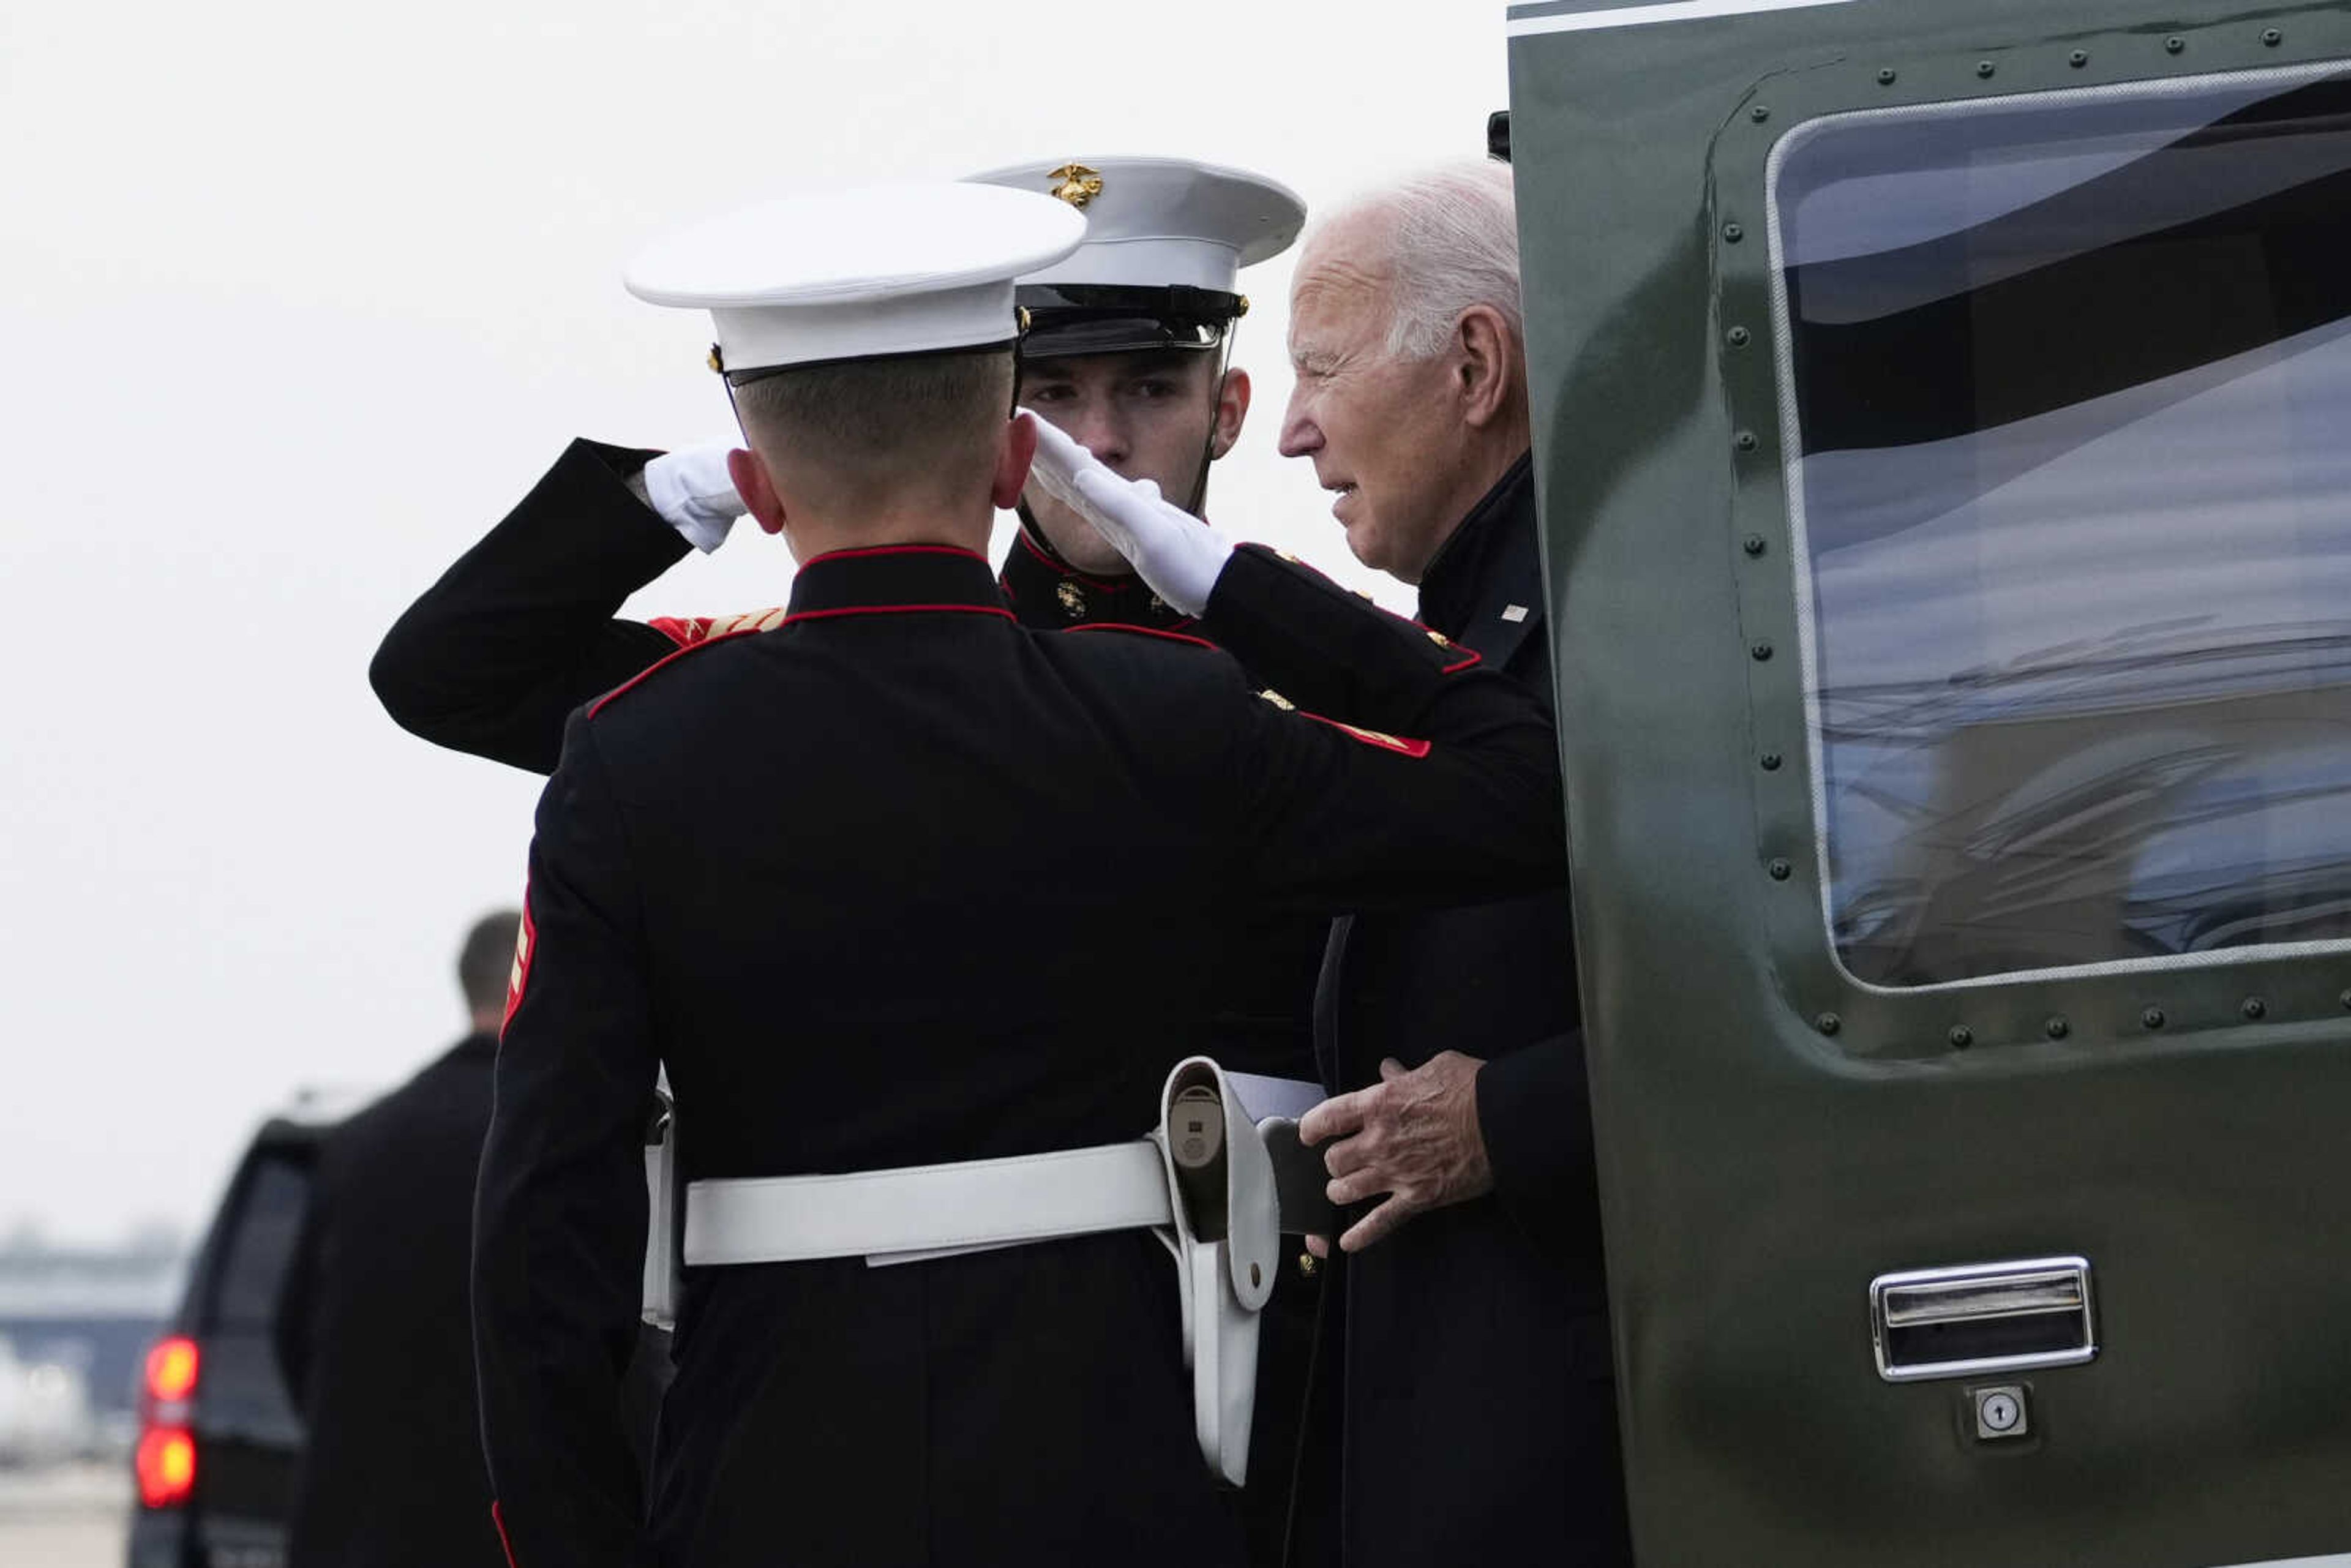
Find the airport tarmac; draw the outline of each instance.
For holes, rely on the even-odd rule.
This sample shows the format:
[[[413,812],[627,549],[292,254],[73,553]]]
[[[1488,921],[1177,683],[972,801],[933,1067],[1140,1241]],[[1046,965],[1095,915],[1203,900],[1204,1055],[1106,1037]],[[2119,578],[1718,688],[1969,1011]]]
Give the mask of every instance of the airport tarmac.
[[[0,1564],[20,1568],[122,1568],[132,1496],[127,1463],[57,1466],[35,1470],[0,1470]]]

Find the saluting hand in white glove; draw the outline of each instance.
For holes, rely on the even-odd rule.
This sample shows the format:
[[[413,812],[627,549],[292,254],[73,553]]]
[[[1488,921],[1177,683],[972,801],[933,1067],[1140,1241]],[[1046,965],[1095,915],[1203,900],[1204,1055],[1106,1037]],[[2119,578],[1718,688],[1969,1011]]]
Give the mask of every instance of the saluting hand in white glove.
[[[707,554],[723,544],[735,520],[747,510],[734,486],[727,468],[728,444],[715,444],[666,453],[647,464],[642,476],[646,502],[696,549]]]
[[[1163,499],[1155,482],[1126,480],[1094,458],[1084,447],[1047,421],[1023,410],[1038,429],[1038,448],[1031,474],[1045,490],[1082,516],[1129,563],[1163,601],[1187,615],[1201,615],[1233,547],[1232,540],[1212,526]]]

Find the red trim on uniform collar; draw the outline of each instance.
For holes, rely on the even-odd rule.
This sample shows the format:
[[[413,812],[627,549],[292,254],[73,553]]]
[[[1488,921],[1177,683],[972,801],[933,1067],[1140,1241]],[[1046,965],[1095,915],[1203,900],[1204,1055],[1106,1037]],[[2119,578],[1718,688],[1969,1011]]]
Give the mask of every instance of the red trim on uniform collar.
[[[985,558],[977,553],[959,547],[922,544],[897,544],[869,547],[852,547],[823,553],[799,564],[801,570],[819,563],[855,559],[901,555],[939,555],[956,556],[985,562]]]
[[[967,613],[1000,616],[1008,620],[1017,619],[1010,610],[1003,607],[956,603],[930,603],[852,606],[807,610],[788,614],[778,625],[787,626],[806,621],[867,615],[914,613]]]
[[[1073,579],[1105,591],[1123,592],[1131,591],[1140,583],[1139,577],[1129,575],[1122,579],[1105,579],[1092,575],[1070,566],[1047,554],[1024,528],[1018,533],[1018,542],[1032,557],[1058,578]]]
[[[886,546],[828,553],[804,563],[794,580],[789,606],[778,624],[848,613],[873,612],[978,611],[1010,615],[985,557],[952,546]]]

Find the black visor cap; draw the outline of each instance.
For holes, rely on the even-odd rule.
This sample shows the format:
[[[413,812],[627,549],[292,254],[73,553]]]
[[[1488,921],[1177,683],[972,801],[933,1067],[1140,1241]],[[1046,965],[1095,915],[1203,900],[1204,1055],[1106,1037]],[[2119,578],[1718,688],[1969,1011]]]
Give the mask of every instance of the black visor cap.
[[[1236,294],[1183,286],[1061,285],[1023,285],[1016,290],[1019,303],[1028,311],[1030,324],[1020,352],[1023,360],[1161,350],[1213,350],[1222,342],[1229,323],[1246,310],[1245,301]]]

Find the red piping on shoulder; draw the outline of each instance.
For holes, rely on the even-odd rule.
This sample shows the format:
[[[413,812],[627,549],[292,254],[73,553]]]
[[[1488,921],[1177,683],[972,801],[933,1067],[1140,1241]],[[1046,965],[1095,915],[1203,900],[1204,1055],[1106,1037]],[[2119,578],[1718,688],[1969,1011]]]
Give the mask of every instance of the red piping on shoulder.
[[[1360,743],[1416,759],[1426,758],[1433,749],[1432,743],[1425,739],[1402,737],[1361,727],[1300,709],[1299,716],[1337,729]]]
[[[848,548],[821,554],[799,564],[801,570],[819,562],[894,555],[925,554],[955,556],[985,562],[985,558],[973,551],[962,548],[939,545],[903,544]]]
[[[677,647],[690,646],[706,638],[713,623],[712,618],[705,617],[678,618],[674,617],[661,617],[647,622],[653,629],[666,637]]]
[[[898,604],[847,607],[799,612],[786,616],[779,625],[787,626],[804,621],[857,616],[909,613],[966,613],[998,616],[1009,620],[1016,619],[1010,611],[1003,607],[956,603]]]
[[[1084,623],[1063,628],[1064,634],[1091,632],[1121,632],[1174,641],[1216,651],[1217,645],[1203,638],[1175,631],[1110,622]]]
[[[641,684],[657,672],[686,656],[742,636],[757,634],[758,628],[744,628],[680,647],[598,699],[587,711],[591,720],[608,705]]]
[[[1447,675],[1464,671],[1480,663],[1483,657],[1479,652],[1455,642],[1424,622],[1413,619],[1409,623],[1425,633],[1438,646],[1455,651],[1467,655],[1455,663],[1443,667],[1439,673]]]

